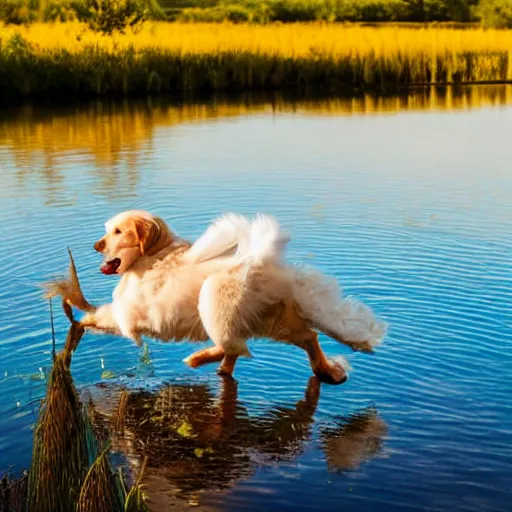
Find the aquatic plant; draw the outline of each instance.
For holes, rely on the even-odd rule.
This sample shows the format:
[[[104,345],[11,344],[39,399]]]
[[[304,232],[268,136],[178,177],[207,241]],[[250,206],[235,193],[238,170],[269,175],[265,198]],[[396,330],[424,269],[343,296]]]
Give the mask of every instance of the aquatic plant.
[[[149,512],[150,510],[147,504],[147,497],[143,490],[142,480],[145,474],[148,458],[145,457],[138,475],[137,479],[132,486],[126,496],[124,506],[124,512]]]
[[[0,484],[0,502],[2,509],[17,512],[122,512],[128,510],[134,512],[147,512],[146,498],[142,490],[142,470],[134,484],[127,493],[123,476],[112,469],[108,456],[110,444],[106,443],[98,454],[101,443],[94,430],[90,412],[81,401],[73,381],[70,370],[72,355],[84,333],[84,329],[74,319],[66,306],[65,311],[72,323],[67,336],[64,350],[54,355],[53,366],[48,380],[46,397],[42,402],[34,434],[32,462],[27,476],[10,483],[5,475]]]
[[[69,368],[70,355],[64,351],[55,357],[47,388],[47,394],[42,404],[34,435],[34,442],[31,469],[29,474],[28,501],[28,510],[55,511],[70,511],[74,509],[83,479],[89,466],[91,449],[95,447],[91,428],[72,379]],[[72,325],[69,338],[75,340],[84,333]]]
[[[26,512],[27,508],[27,497],[28,477],[28,473],[24,472],[22,476],[16,479],[11,479],[8,474],[5,474],[0,481],[0,511],[17,512]]]
[[[108,457],[108,453],[110,449],[109,444],[99,455],[87,472],[80,491],[76,512],[113,512],[122,511],[124,507],[124,501],[118,475],[112,469]]]

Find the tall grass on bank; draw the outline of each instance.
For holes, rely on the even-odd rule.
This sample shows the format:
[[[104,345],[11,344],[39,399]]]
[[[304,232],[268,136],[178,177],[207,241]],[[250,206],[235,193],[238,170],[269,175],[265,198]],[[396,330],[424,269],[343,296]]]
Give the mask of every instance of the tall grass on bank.
[[[390,88],[420,84],[494,82],[512,81],[512,31],[474,30],[379,28],[316,24],[272,25],[268,26],[152,23],[136,34],[105,36],[94,33],[77,23],[52,25],[38,24],[29,27],[0,29],[0,97],[38,95],[104,95],[123,96],[161,92],[269,89],[304,89],[317,87],[327,90],[337,90],[344,87],[373,87]]]

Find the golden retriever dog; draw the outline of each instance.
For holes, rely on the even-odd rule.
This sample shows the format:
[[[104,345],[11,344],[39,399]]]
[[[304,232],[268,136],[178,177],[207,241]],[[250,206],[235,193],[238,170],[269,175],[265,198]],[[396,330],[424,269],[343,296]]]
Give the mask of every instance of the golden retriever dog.
[[[220,362],[219,374],[231,376],[239,356],[251,356],[246,343],[251,338],[265,338],[294,345],[306,351],[313,372],[323,383],[340,384],[347,379],[346,365],[327,358],[319,344],[317,330],[356,350],[369,351],[384,337],[386,325],[375,318],[370,308],[354,300],[342,299],[337,281],[311,269],[303,269],[285,262],[284,253],[290,237],[272,216],[259,215],[253,220],[234,214],[228,214],[214,221],[196,243],[191,243],[174,234],[162,219],[145,211],[132,210],[118,214],[105,223],[106,233],[93,247],[106,258],[101,270],[105,275],[118,274],[121,278],[113,293],[112,303],[96,307],[91,305],[82,294],[77,280],[59,281],[49,286],[48,296],[62,295],[65,302],[87,312],[80,323],[87,329],[112,333],[128,338],[140,345],[142,336],[163,340],[213,341],[213,346],[197,351],[185,359],[185,363],[194,368],[207,363]]]

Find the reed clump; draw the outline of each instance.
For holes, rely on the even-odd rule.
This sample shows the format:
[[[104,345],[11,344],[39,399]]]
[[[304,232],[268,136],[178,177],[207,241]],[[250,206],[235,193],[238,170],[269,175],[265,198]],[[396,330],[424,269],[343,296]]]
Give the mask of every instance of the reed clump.
[[[82,402],[73,381],[70,370],[72,356],[85,332],[82,326],[74,320],[69,307],[65,306],[65,313],[72,322],[63,351],[54,355],[53,366],[48,380],[46,396],[42,403],[34,434],[33,454],[30,472],[18,481],[9,482],[6,477],[0,482],[0,503],[2,510],[13,512],[119,512],[127,511],[144,512],[148,510],[142,484],[143,470],[139,474],[138,479],[127,492],[122,472],[114,472],[109,459],[110,444],[103,445],[93,428],[90,412]],[[71,258],[71,278],[79,281]]]
[[[101,452],[90,468],[83,482],[78,501],[77,512],[109,512],[122,511],[124,507],[124,502],[118,476],[113,471],[109,462],[108,457],[109,446]]]
[[[31,469],[29,475],[28,502],[28,510],[55,511],[73,511],[79,495],[82,482],[89,466],[89,460],[93,439],[91,428],[75,387],[67,364],[68,354],[64,352],[56,356],[48,383],[47,395],[43,403],[34,435],[34,443]]]
[[[91,31],[81,23],[37,24],[26,27],[5,27],[0,29],[0,97],[7,99],[17,96],[115,96],[122,97],[152,93],[181,93],[191,91],[226,91],[296,89],[300,90],[315,88],[331,91],[347,88],[391,88],[429,84],[460,84],[510,81],[512,76],[512,32],[480,29],[460,30],[433,28],[411,29],[395,27],[379,28],[326,24],[268,25],[155,23],[146,24],[140,32],[105,36]]]

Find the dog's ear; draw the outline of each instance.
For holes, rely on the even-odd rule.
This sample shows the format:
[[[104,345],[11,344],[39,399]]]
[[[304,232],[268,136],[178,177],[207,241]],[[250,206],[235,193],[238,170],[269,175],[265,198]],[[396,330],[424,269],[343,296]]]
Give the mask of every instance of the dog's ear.
[[[144,255],[149,247],[150,242],[154,236],[155,227],[153,222],[149,220],[137,217],[138,218],[133,219],[133,229],[137,239],[137,243],[139,244],[141,254]]]
[[[151,252],[156,252],[162,248],[167,246],[174,242],[175,237],[167,225],[164,220],[159,217],[154,217],[153,220],[155,232],[154,233],[154,237],[151,243]]]
[[[134,229],[140,249],[141,254],[143,255],[147,254],[150,250],[153,252],[158,248],[172,242],[173,237],[164,221],[157,217],[153,219],[138,218],[134,219]]]

